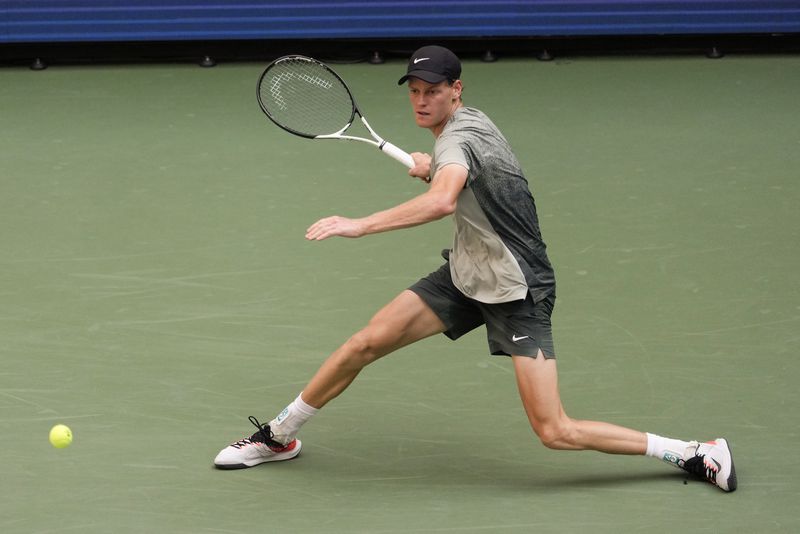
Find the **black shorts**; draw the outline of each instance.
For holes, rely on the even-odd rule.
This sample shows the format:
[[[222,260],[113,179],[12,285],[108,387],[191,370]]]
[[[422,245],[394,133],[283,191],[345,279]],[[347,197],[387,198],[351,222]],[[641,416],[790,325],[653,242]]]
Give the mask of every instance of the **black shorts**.
[[[555,354],[551,326],[551,317],[556,297],[552,294],[535,303],[529,293],[524,300],[493,304],[487,304],[466,297],[456,288],[452,281],[449,263],[445,263],[442,267],[420,280],[409,288],[425,302],[443,322],[446,328],[445,335],[454,340],[483,324],[486,325],[489,349],[492,355],[537,356],[539,349],[547,359],[555,358]]]

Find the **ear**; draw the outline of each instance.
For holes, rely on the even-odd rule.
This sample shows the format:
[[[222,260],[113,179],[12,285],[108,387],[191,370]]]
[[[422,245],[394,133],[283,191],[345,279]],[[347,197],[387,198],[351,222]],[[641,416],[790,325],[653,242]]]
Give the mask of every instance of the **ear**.
[[[454,81],[451,87],[453,91],[453,101],[458,100],[461,96],[463,90],[463,86],[461,81],[460,79],[455,81]]]

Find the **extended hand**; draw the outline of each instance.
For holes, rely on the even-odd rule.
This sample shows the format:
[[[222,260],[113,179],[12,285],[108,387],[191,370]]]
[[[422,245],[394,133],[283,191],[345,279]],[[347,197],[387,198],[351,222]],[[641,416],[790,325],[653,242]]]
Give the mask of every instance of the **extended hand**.
[[[351,219],[339,216],[332,216],[318,220],[306,230],[306,239],[320,241],[335,236],[354,238],[361,237],[364,233],[362,226],[357,219]]]

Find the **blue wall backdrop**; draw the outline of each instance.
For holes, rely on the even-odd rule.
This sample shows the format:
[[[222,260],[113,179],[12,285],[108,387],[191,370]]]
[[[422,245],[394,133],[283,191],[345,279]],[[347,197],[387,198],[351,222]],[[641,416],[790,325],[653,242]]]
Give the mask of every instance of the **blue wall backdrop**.
[[[633,35],[760,34],[800,32],[800,0],[754,1],[625,1],[571,0],[485,1],[459,0],[394,1],[390,0],[349,1],[320,0],[268,1],[137,0],[133,1],[89,0],[0,0],[0,43],[35,43],[113,41],[160,41],[350,38],[381,39],[432,37],[450,38]]]

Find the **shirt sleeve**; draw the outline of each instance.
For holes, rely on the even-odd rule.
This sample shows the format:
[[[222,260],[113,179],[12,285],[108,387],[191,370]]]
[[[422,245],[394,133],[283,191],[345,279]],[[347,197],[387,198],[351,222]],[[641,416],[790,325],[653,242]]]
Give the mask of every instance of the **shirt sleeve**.
[[[431,173],[434,175],[443,167],[450,164],[457,164],[465,168],[469,171],[470,166],[462,148],[456,136],[452,135],[442,135],[435,144],[434,151],[434,167]]]

